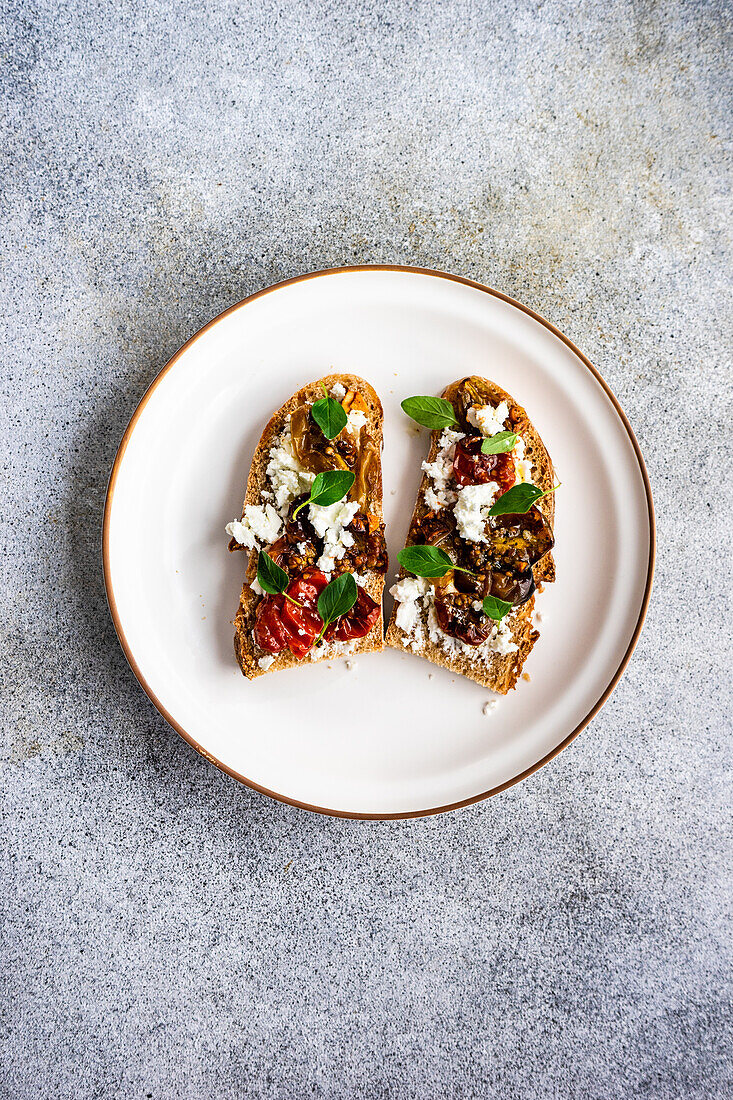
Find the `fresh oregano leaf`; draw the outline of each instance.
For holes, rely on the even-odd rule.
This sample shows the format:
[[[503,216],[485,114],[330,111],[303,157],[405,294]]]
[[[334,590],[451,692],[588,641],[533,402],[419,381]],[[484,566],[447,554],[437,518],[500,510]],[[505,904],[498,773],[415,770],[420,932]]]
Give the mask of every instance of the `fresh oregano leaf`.
[[[514,448],[517,438],[517,434],[509,431],[501,431],[490,437],[485,438],[482,443],[481,448],[482,453],[489,455],[509,452]]]
[[[471,572],[455,565],[447,553],[436,546],[428,545],[413,545],[404,548],[398,553],[397,557],[400,564],[406,571],[421,577],[432,578],[439,578],[453,570],[464,572]]]
[[[446,399],[429,396],[414,396],[401,401],[401,407],[406,414],[418,423],[432,430],[455,427],[458,423],[452,404]]]
[[[483,601],[483,610],[486,615],[492,619],[498,622],[512,609],[513,603],[504,601],[493,596],[486,596]]]
[[[302,508],[310,504],[326,506],[336,503],[346,496],[354,484],[355,476],[353,472],[349,471],[334,470],[336,471],[324,471],[317,474],[312,484],[309,498],[302,502],[295,508],[292,518],[294,519]]]
[[[274,595],[282,593],[287,601],[299,607],[303,606],[288,594],[286,590],[290,582],[288,575],[270,556],[266,551],[260,551],[258,556],[257,573],[258,582],[265,592]]]
[[[507,514],[524,514],[541,498],[555,491],[559,485],[545,491],[532,484],[523,483],[514,486],[501,495],[494,503],[488,512],[489,516],[495,516]]]
[[[318,612],[323,622],[323,627],[314,645],[318,644],[328,626],[333,622],[349,612],[356,602],[358,593],[356,581],[351,573],[345,572],[334,579],[324,588],[318,599],[317,606]]]
[[[325,397],[315,402],[311,408],[311,415],[325,437],[330,440],[336,437],[347,425],[347,415],[341,404],[327,393],[324,386]]]
[[[334,504],[346,496],[354,484],[355,477],[354,472],[339,470],[335,471],[325,471],[317,474],[311,488],[311,503],[321,506],[326,506]]]
[[[288,575],[270,556],[265,550],[259,552],[257,567],[257,580],[261,588],[266,592],[273,595],[284,592],[289,583]]]

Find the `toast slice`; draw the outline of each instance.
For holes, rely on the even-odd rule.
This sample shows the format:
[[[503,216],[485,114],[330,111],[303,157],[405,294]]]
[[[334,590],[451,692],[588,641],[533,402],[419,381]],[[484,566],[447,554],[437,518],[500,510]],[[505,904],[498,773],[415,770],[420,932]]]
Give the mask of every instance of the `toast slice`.
[[[227,525],[231,550],[248,553],[246,574],[235,619],[234,651],[242,672],[249,679],[304,663],[383,649],[382,599],[387,562],[383,520],[381,454],[383,442],[383,409],[375,390],[356,375],[339,373],[326,376],[303,387],[281,406],[266,425],[254,454],[248,479],[241,519]],[[286,644],[278,654],[261,648],[254,633],[263,601],[273,599],[256,582],[259,551],[265,549],[293,579],[317,568],[329,580],[344,572],[352,572],[358,585],[379,608],[378,616],[366,635],[346,642],[323,640],[305,655],[296,656]],[[341,501],[332,508],[306,505],[297,524],[292,519],[295,504],[306,498],[318,470],[353,468],[357,479],[344,500],[351,506],[346,513],[340,511]],[[310,415],[311,405],[324,397],[324,388],[348,412],[348,424],[336,438],[328,440]],[[310,519],[314,518],[321,535],[317,534]]]
[[[515,687],[527,658],[540,634],[533,622],[534,589],[555,580],[555,565],[550,551],[553,544],[554,492],[532,505],[541,515],[533,518],[545,534],[541,546],[550,548],[531,567],[531,575],[524,574],[522,600],[496,625],[481,610],[481,597],[492,593],[492,563],[485,566],[487,577],[464,582],[465,574],[455,573],[440,581],[412,576],[401,568],[397,584],[390,590],[396,599],[386,635],[387,645],[412,652],[503,695]],[[511,453],[517,483],[530,482],[544,491],[555,485],[555,473],[547,450],[525,411],[508,393],[490,381],[473,375],[448,385],[442,396],[452,404],[459,422],[457,430],[433,430],[406,545],[433,543],[445,549],[453,560],[472,565],[482,557],[488,564],[492,551],[491,523],[485,513],[474,512],[469,523],[460,497],[464,489],[457,484],[453,467],[455,445],[468,436],[492,435],[502,430],[516,432],[519,441]],[[481,632],[491,631],[481,644],[470,644],[440,628],[435,601],[456,598],[454,584],[484,584],[470,614]],[[461,509],[461,523],[456,520],[456,509]]]

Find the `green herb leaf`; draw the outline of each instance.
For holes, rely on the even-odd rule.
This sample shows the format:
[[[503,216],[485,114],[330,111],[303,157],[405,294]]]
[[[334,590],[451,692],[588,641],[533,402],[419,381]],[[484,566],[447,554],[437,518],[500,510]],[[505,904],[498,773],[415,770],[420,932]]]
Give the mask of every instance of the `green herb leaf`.
[[[489,455],[509,452],[514,448],[517,438],[517,434],[509,431],[501,431],[490,437],[484,439],[481,446],[482,453]]]
[[[348,613],[356,602],[358,593],[355,579],[351,573],[342,573],[328,584],[321,593],[318,599],[317,608],[324,625],[314,645],[318,644],[328,626],[337,619]]]
[[[497,598],[492,596],[486,596],[483,601],[483,610],[486,615],[492,619],[498,622],[512,609],[512,603]]]
[[[323,506],[334,504],[346,496],[354,484],[355,477],[354,472],[337,470],[338,471],[325,471],[317,474],[311,488],[311,503]]]
[[[447,553],[436,546],[428,545],[412,545],[405,548],[398,553],[397,557],[400,564],[406,571],[422,577],[431,578],[439,578],[453,570],[470,573],[470,571],[455,565]]]
[[[523,483],[514,486],[501,495],[492,506],[489,511],[489,516],[495,516],[507,514],[524,514],[541,498],[555,491],[559,485],[545,491],[530,483]]]
[[[290,582],[288,574],[264,551],[260,551],[258,556],[257,573],[257,580],[265,592],[274,595],[282,593],[287,601],[298,607],[303,607],[300,603],[291,597],[286,590]]]
[[[317,401],[311,406],[311,415],[325,437],[330,440],[337,437],[347,424],[347,415],[341,404],[327,394],[324,398]]]
[[[298,512],[307,505],[314,504],[321,506],[327,506],[337,502],[346,496],[354,484],[355,476],[351,471],[324,471],[317,474],[312,484],[309,498],[297,506],[293,513],[293,519],[297,516]]]
[[[418,423],[432,430],[455,427],[458,423],[452,404],[445,399],[429,396],[414,396],[401,401],[401,407],[406,414]]]
[[[257,579],[260,586],[264,591],[270,594],[278,594],[284,592],[289,583],[288,575],[270,556],[265,550],[259,552],[257,567]]]

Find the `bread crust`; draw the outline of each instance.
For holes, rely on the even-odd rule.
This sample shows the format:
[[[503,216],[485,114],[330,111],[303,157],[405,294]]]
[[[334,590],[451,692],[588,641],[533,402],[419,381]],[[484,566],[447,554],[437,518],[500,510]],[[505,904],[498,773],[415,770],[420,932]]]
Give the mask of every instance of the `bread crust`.
[[[449,655],[426,634],[424,643],[416,655],[472,680],[500,694],[505,694],[516,686],[526,660],[540,635],[532,623],[533,597],[511,614],[511,639],[518,647],[517,651],[505,656],[493,653],[485,663],[473,662],[463,654]],[[535,466],[533,480],[543,491],[555,485],[555,473],[548,451],[525,411],[508,393],[496,384],[477,376],[467,376],[448,385],[441,396],[451,401],[459,385],[468,380],[479,383],[495,406],[506,400],[512,417],[512,427],[525,441],[525,453]],[[413,653],[410,638],[395,624],[399,603],[395,602],[384,641],[388,646]],[[555,563],[550,552],[534,568],[534,576],[539,592],[544,584],[555,581]],[[413,542],[416,525],[423,512],[424,495],[430,484],[430,477],[424,473],[418,490],[407,542],[408,546]],[[555,501],[552,492],[536,504],[552,525],[554,521]],[[437,456],[442,429],[431,432],[431,441],[427,462],[432,463]],[[401,567],[399,580],[408,575]]]
[[[261,492],[267,485],[266,469],[269,462],[269,451],[283,430],[287,417],[305,402],[312,402],[323,397],[322,383],[329,390],[339,382],[348,390],[356,390],[366,403],[369,432],[376,444],[378,457],[376,484],[376,498],[371,502],[372,510],[381,523],[383,517],[381,452],[383,443],[383,412],[380,399],[371,385],[356,375],[339,373],[327,375],[301,388],[275,412],[266,426],[255,450],[248,479],[242,510],[242,518],[248,505],[261,503]],[[322,655],[298,660],[286,647],[268,669],[260,668],[258,661],[263,654],[255,645],[252,634],[257,606],[261,597],[251,590],[249,582],[256,578],[258,551],[253,549],[249,555],[245,581],[242,587],[239,606],[233,624],[235,629],[234,642],[235,655],[243,673],[248,679],[254,679],[267,673],[338,658],[339,654],[328,647]],[[379,651],[384,648],[383,634],[384,630],[382,601],[385,577],[370,570],[364,588],[380,607],[380,616],[366,637],[350,643],[349,652],[354,654]]]

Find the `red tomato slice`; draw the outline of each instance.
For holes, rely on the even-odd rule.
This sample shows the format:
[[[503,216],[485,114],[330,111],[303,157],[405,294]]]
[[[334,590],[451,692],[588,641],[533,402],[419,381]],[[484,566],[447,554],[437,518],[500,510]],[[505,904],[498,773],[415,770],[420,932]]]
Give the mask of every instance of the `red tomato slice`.
[[[516,480],[516,476],[513,459],[510,453],[486,455],[481,452],[482,438],[477,436],[470,436],[458,442],[456,447],[453,465],[453,472],[457,482],[461,486],[483,484],[493,481],[499,484],[501,494],[513,486]]]
[[[255,625],[253,631],[254,640],[261,649],[271,654],[277,654],[288,645],[291,636],[282,623],[281,616],[282,607],[286,602],[282,595],[276,596],[265,596],[261,601],[257,609]]]
[[[378,619],[380,612],[380,607],[364,589],[359,586],[356,602],[350,612],[339,620],[337,624],[326,632],[326,637],[330,640],[345,642],[361,638],[367,635]]]

